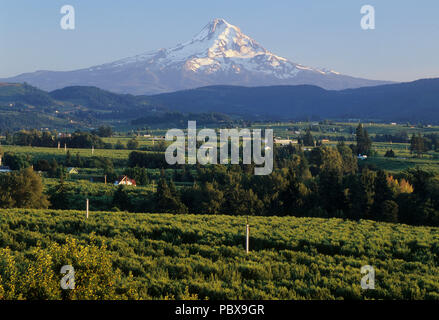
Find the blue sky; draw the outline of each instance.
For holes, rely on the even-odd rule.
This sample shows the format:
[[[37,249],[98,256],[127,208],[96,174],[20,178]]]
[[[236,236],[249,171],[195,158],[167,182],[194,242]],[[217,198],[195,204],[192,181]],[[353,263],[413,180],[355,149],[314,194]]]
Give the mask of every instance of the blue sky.
[[[245,33],[276,54],[305,65],[332,69],[345,74],[373,79],[408,81],[429,77],[439,77],[439,1],[383,0],[379,1],[365,0],[263,0],[220,0],[216,1],[186,0],[172,0],[150,1],[128,0],[113,1],[109,0],[16,0],[12,1],[0,0],[0,78],[38,70],[70,70],[100,64],[155,49],[169,47],[188,40],[213,18],[222,18],[239,27]],[[376,12],[376,29],[365,31],[360,28],[360,7],[367,4],[374,5]],[[62,30],[59,25],[61,19],[60,8],[66,4],[74,5],[76,13],[76,29],[72,31]]]

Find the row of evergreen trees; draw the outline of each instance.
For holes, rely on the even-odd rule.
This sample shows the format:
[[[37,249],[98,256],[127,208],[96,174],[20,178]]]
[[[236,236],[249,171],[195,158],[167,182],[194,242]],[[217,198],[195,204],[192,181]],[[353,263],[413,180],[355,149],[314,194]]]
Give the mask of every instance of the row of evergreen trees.
[[[413,153],[417,155],[417,157],[422,157],[423,153],[424,153],[431,150],[439,150],[439,138],[437,135],[433,134],[421,136],[420,132],[417,134],[413,134],[413,135],[410,140],[410,152]]]
[[[341,143],[335,149],[323,146],[314,149],[309,153],[293,147],[283,147],[278,153],[283,155],[276,162],[276,168],[272,174],[267,176],[253,176],[251,167],[238,165],[226,167],[217,165],[204,168],[198,168],[194,174],[196,181],[193,186],[177,189],[172,181],[162,176],[158,184],[157,191],[143,206],[142,211],[149,212],[160,212],[247,215],[261,215],[331,217],[354,219],[365,219],[421,225],[439,225],[439,178],[418,169],[409,170],[398,175],[392,176],[382,170],[374,171],[366,167],[358,168],[356,159],[350,148]],[[121,188],[117,199],[124,199],[124,210],[139,210],[130,205],[129,195],[121,196],[125,191]]]
[[[372,147],[372,141],[367,131],[360,122],[356,129],[356,145],[352,145],[351,148],[354,153],[364,155],[369,155]],[[307,128],[304,135],[299,138],[299,144],[306,146],[317,146],[322,144],[314,138],[311,132],[311,128]]]

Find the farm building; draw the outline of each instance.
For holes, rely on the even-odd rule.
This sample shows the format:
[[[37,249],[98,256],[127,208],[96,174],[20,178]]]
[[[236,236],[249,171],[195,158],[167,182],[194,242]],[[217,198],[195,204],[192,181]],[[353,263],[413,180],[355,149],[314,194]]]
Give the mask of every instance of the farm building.
[[[78,172],[77,168],[72,167],[68,167],[70,168],[67,168],[67,173],[70,174],[78,174]]]
[[[2,163],[2,156],[0,153],[0,173],[7,173],[13,171],[7,166],[3,166]]]
[[[136,186],[136,181],[126,176],[120,176],[114,184],[115,185],[131,185]]]
[[[5,173],[12,172],[8,166],[0,166],[0,173]]]
[[[276,144],[285,145],[293,144],[297,144],[298,142],[297,140],[283,139],[276,139],[278,138],[274,139],[274,143]]]

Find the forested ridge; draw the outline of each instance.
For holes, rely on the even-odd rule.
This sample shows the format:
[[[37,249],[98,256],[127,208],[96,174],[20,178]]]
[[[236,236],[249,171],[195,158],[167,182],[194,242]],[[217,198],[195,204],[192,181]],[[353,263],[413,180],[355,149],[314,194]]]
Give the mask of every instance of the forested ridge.
[[[129,126],[143,126],[147,125],[164,127],[179,126],[187,117],[205,123],[221,125],[245,121],[290,120],[311,119],[358,119],[380,121],[395,121],[433,123],[439,123],[437,109],[438,105],[439,79],[423,79],[412,82],[382,85],[369,87],[336,91],[308,85],[252,87],[228,86],[212,86],[148,96],[138,96],[114,93],[94,87],[86,86],[72,86],[50,92],[46,92],[24,83],[0,83],[0,129],[34,128],[39,127],[85,129],[109,121],[119,126],[121,121]]]

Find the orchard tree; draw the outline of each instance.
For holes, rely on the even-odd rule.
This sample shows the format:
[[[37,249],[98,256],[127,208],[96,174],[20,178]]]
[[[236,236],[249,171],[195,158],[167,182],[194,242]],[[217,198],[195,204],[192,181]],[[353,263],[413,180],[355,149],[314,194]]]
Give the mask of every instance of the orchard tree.
[[[96,133],[99,137],[111,137],[113,134],[112,128],[109,126],[103,126],[99,127]]]
[[[55,209],[60,209],[65,210],[70,209],[69,196],[67,189],[64,182],[64,178],[65,177],[61,176],[59,182],[59,183],[55,189],[51,192],[50,193],[49,200],[51,204],[50,208]]]
[[[113,196],[113,200],[112,203],[113,207],[115,207],[121,210],[130,210],[131,206],[131,202],[128,194],[123,185],[119,185]]]
[[[137,149],[139,145],[138,141],[134,138],[130,140],[129,140],[127,144],[127,149],[132,150]]]
[[[6,152],[3,158],[3,161],[4,165],[8,166],[13,170],[18,170],[26,168],[30,166],[30,158],[25,156],[21,154],[17,154]]]
[[[43,186],[41,177],[37,173],[36,174],[30,166],[28,168],[12,173],[0,176],[0,207],[7,208],[15,207],[20,208],[33,208],[37,209],[42,208],[47,208],[50,204],[46,196],[43,192]]]

